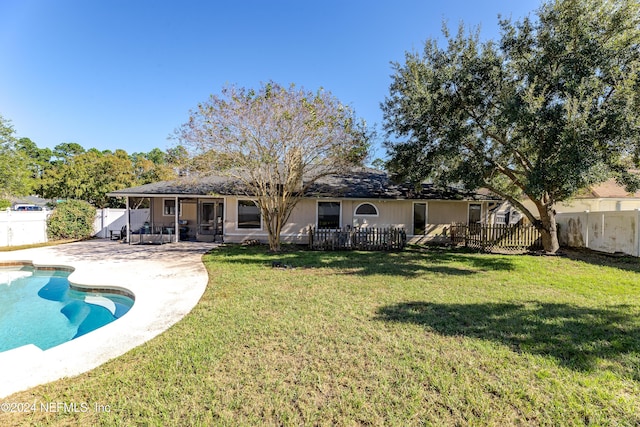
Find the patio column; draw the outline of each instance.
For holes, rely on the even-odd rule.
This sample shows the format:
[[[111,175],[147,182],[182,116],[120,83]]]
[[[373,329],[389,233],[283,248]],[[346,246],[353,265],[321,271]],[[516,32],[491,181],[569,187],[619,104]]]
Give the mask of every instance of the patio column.
[[[179,207],[179,199],[177,195],[175,198],[174,223],[174,242],[178,244],[179,238]]]
[[[126,206],[125,204],[126,208],[125,214],[126,212],[126,240],[128,244],[131,244],[130,237],[130,213],[129,196],[126,196],[126,202],[125,200]]]

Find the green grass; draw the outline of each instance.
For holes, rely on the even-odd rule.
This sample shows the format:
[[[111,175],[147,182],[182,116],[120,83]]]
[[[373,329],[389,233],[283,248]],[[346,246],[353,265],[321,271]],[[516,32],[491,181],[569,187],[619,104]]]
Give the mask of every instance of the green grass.
[[[575,253],[567,257],[501,256],[413,249],[398,253],[339,253],[296,251],[273,255],[261,248],[228,246],[203,257],[211,279],[202,300],[186,318],[157,338],[84,375],[41,386],[3,400],[7,402],[70,402],[109,405],[111,412],[0,414],[0,424],[71,425],[462,425],[637,425],[640,421],[640,261]],[[271,261],[280,261],[296,268],[272,268]]]
[[[8,252],[26,249],[38,248],[42,247],[55,246],[79,241],[79,239],[66,239],[62,240],[54,240],[42,243],[22,245],[12,246],[0,246],[0,252]]]

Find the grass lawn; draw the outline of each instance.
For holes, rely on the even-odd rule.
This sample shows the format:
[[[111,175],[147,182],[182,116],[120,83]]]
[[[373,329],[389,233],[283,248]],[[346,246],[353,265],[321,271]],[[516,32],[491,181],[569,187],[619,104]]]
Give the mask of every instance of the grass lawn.
[[[35,388],[7,398],[3,402],[61,402],[90,405],[86,412],[0,414],[0,424],[83,425],[456,425],[584,425],[637,425],[640,421],[640,261],[576,253],[568,257],[500,256],[413,249],[398,253],[328,252],[291,251],[280,255],[268,254],[264,248],[229,246],[204,256],[211,281],[201,301],[187,317],[161,336],[88,373]],[[274,260],[295,266],[291,269],[271,268]],[[94,411],[95,405],[108,405],[108,411]]]
[[[61,240],[54,240],[42,243],[22,245],[12,246],[0,246],[0,252],[7,252],[25,249],[37,248],[41,247],[54,246],[79,241],[78,239],[65,239]]]

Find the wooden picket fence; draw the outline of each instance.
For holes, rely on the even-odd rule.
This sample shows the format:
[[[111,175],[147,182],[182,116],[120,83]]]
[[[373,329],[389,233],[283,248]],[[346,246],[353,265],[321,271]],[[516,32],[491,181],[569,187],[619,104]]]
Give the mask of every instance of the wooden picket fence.
[[[512,225],[502,224],[489,225],[485,224],[475,224],[471,225],[461,224],[451,224],[451,240],[453,245],[459,245],[486,252],[499,251],[512,251],[535,250],[542,248],[540,232],[532,225],[528,224],[527,225],[517,224]]]
[[[400,228],[357,228],[347,227],[340,229],[317,229],[314,227],[309,227],[309,248],[313,250],[358,250],[381,251],[401,250],[405,247],[407,240],[405,229]]]

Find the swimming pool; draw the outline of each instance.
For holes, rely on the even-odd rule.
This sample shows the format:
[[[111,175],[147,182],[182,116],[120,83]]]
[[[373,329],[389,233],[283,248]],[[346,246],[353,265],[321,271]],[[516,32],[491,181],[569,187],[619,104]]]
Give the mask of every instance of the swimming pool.
[[[64,268],[37,267],[26,265],[19,265],[8,267],[0,267],[0,352],[33,343],[43,351],[83,335],[114,321],[127,313],[134,303],[132,296],[117,293],[117,291],[102,289],[98,292],[94,290],[82,290],[70,285],[68,277],[73,270]]]

